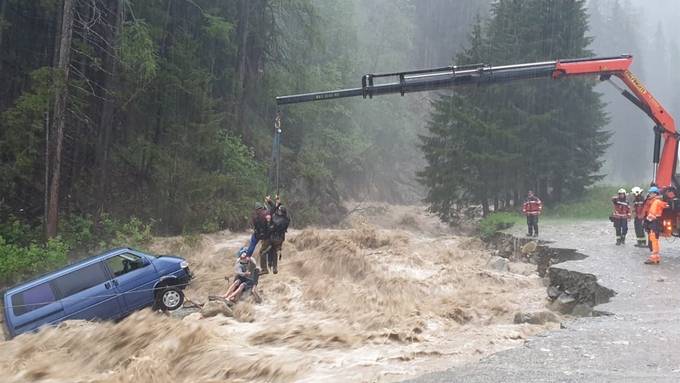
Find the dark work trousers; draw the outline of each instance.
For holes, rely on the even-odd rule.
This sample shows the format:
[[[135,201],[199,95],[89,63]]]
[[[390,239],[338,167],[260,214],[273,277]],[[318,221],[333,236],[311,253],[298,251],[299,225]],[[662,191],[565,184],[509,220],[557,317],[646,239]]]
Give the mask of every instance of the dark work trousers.
[[[614,221],[614,225],[616,232],[617,239],[622,240],[626,237],[628,229],[627,219],[625,218],[615,218]]]
[[[270,256],[270,260],[272,268],[275,270],[277,269],[278,261],[280,254],[282,246],[283,241],[281,240],[272,240],[270,241],[271,247]]]
[[[645,220],[636,218],[634,220],[634,225],[636,236],[638,246],[639,245],[644,245],[646,244],[646,240],[645,231],[643,225],[643,221]]]
[[[539,232],[538,227],[538,215],[527,215],[527,220],[528,232],[529,236],[536,235],[537,237]]]
[[[271,262],[268,258],[271,253],[271,241],[268,239],[264,239],[260,240],[261,246],[259,254],[260,262],[260,270],[264,271],[268,270],[268,264],[271,264]]]

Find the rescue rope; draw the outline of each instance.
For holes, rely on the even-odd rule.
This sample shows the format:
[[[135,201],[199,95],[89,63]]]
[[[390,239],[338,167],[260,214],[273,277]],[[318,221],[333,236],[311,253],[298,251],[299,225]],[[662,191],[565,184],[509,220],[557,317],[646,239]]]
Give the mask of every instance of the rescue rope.
[[[276,191],[276,195],[280,194],[280,172],[281,152],[280,152],[282,129],[281,128],[281,115],[279,110],[276,115],[274,122],[274,134],[272,142],[272,156],[270,169],[269,174],[269,180],[271,186],[272,178]]]

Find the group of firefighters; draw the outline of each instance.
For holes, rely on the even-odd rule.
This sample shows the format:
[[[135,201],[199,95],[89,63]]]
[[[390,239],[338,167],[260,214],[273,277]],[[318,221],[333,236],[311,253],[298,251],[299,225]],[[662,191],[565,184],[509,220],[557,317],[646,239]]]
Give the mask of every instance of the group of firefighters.
[[[634,226],[637,241],[635,247],[648,247],[651,252],[650,257],[643,263],[648,264],[659,264],[661,259],[659,252],[659,239],[664,228],[662,217],[662,212],[669,205],[663,200],[660,188],[653,184],[649,188],[647,195],[643,195],[643,189],[636,186],[631,189],[633,197],[632,203],[633,207],[632,212],[626,190],[622,188],[618,190],[617,195],[612,197],[613,212],[609,219],[614,225],[616,236],[616,245],[624,245],[628,229],[628,221],[634,214]],[[523,203],[522,210],[527,219],[528,232],[527,236],[538,236],[538,218],[542,211],[542,201],[529,190],[527,198]]]
[[[663,200],[660,189],[654,183],[650,187],[646,196],[643,195],[643,190],[639,187],[635,187],[631,189],[633,196],[633,206],[632,213],[626,190],[622,188],[618,190],[617,195],[612,197],[613,208],[613,212],[610,219],[614,226],[616,234],[616,245],[624,245],[628,229],[628,221],[633,215],[635,232],[637,241],[635,247],[649,247],[651,254],[644,264],[658,264],[661,259],[659,252],[659,238],[664,230],[662,216],[663,210],[669,205]]]

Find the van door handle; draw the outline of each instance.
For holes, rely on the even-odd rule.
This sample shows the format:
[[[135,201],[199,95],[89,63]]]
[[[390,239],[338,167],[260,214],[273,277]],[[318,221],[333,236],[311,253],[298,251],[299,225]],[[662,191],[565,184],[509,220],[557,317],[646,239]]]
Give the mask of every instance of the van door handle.
[[[116,280],[115,279],[111,281],[114,286],[118,286],[120,284],[116,281],[118,280]]]
[[[111,284],[108,282],[107,281],[104,285],[106,289],[110,289],[111,288]]]

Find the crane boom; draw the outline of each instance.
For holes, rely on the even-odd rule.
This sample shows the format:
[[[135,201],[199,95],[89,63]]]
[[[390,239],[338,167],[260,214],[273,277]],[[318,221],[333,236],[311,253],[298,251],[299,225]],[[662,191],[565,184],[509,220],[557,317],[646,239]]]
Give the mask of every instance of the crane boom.
[[[365,74],[361,80],[361,87],[321,92],[299,94],[276,97],[277,104],[281,105],[359,96],[366,98],[388,94],[402,94],[415,92],[436,90],[468,85],[481,85],[502,83],[511,81],[544,78],[558,79],[564,77],[584,75],[597,75],[602,80],[608,80],[612,76],[619,77],[628,89],[621,92],[623,96],[637,106],[654,121],[656,138],[654,150],[655,182],[661,187],[677,186],[674,177],[676,169],[679,136],[673,118],[629,70],[632,60],[631,54],[622,56],[560,60],[500,66],[490,66],[483,64],[445,67],[421,70],[380,74]],[[391,82],[379,83],[374,81],[379,78],[397,78]],[[665,143],[659,156],[661,137]]]

